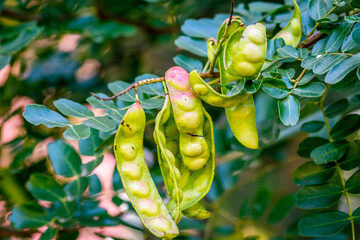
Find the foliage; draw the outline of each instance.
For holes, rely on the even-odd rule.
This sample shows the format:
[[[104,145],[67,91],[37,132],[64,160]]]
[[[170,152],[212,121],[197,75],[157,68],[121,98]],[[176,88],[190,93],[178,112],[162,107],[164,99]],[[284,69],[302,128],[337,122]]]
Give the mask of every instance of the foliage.
[[[110,1],[79,1],[49,2],[41,11],[39,2],[31,6],[30,1],[2,2],[0,68],[11,65],[14,70],[18,64],[21,74],[12,73],[1,90],[1,126],[23,109],[9,109],[16,96],[29,96],[34,103],[26,106],[22,114],[28,123],[24,123],[26,134],[6,143],[1,148],[9,148],[13,154],[12,160],[0,170],[1,200],[5,200],[11,213],[8,218],[15,230],[29,234],[43,226],[47,226],[40,239],[51,239],[55,236],[75,238],[82,228],[124,225],[143,236],[147,236],[147,231],[135,221],[127,221],[122,216],[135,212],[124,193],[118,171],[112,172],[113,186],[111,201],[117,206],[127,206],[128,210],[113,217],[99,204],[103,186],[94,171],[102,162],[105,155],[111,153],[115,133],[126,111],[135,100],[134,88],[113,101],[102,101],[88,94],[96,89],[96,96],[104,98],[128,88],[132,82],[111,79],[121,76],[134,82],[157,77],[153,74],[143,74],[138,64],[131,61],[141,55],[132,49],[139,47],[130,43],[144,31],[150,33],[155,42],[171,41],[168,33],[177,33],[176,25],[180,22],[182,35],[173,40],[181,52],[172,58],[174,63],[189,71],[205,72],[209,68],[207,43],[208,39],[217,37],[218,31],[228,14],[217,14],[212,18],[205,12],[206,18],[191,19],[185,14],[190,7],[197,9],[192,1],[169,1],[166,5],[159,1],[138,1],[114,4]],[[360,143],[359,139],[360,119],[358,112],[360,105],[359,85],[360,75],[360,35],[359,2],[355,0],[343,1],[306,0],[298,2],[302,20],[302,42],[298,45],[286,45],[284,39],[272,38],[291,21],[293,5],[292,0],[279,3],[261,2],[240,3],[234,7],[234,14],[241,16],[246,26],[259,21],[265,25],[268,39],[266,61],[258,77],[218,87],[227,89],[229,96],[241,93],[254,93],[260,148],[251,151],[236,141],[228,125],[224,126],[224,110],[204,105],[214,120],[217,171],[213,184],[204,204],[212,213],[210,220],[202,221],[185,218],[179,223],[180,239],[254,239],[302,239],[306,237],[345,239],[355,239],[360,221],[360,207],[355,200],[360,192]],[[164,88],[159,82],[138,87],[137,92],[141,105],[146,111],[147,127],[152,130],[156,115],[164,104]],[[291,180],[268,176],[272,172],[284,169],[300,157],[307,161],[298,161],[292,177],[299,190],[279,191],[277,184]],[[77,34],[81,38],[75,51],[57,51],[53,39],[59,40],[63,33]],[[81,78],[74,74],[87,58],[96,59],[104,70]],[[57,139],[47,145],[48,155],[33,162],[29,161],[38,142],[44,141],[50,136]],[[159,167],[156,160],[150,164],[152,175],[162,195],[166,197]],[[291,157],[284,140],[297,144],[292,135],[301,138],[297,151],[298,157]],[[150,155],[156,155],[154,139],[147,134],[144,144]],[[118,63],[121,69],[134,65],[131,71],[120,74],[110,68]],[[174,23],[164,20],[171,13],[176,19]],[[38,53],[38,60],[28,52],[32,49]],[[86,163],[80,159],[86,155],[92,159]],[[19,17],[15,23],[6,18]],[[149,51],[154,44],[141,51]]]

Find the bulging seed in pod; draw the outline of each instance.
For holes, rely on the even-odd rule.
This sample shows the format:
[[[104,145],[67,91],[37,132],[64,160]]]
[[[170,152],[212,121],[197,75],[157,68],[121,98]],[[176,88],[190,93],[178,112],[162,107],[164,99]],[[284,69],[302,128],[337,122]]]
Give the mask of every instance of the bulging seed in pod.
[[[132,160],[136,157],[137,153],[135,144],[131,143],[124,143],[119,146],[120,148],[120,152],[122,157],[127,160]]]
[[[195,111],[189,111],[191,112],[186,112],[181,116],[180,116],[178,121],[179,127],[184,129],[187,130],[193,130],[197,128],[201,125],[202,122],[199,114]]]
[[[169,140],[167,143],[167,147],[175,156],[178,152],[178,142],[173,140]]]
[[[131,162],[124,162],[121,166],[121,170],[125,176],[132,180],[137,180],[141,178],[142,172],[140,167],[137,163]]]
[[[264,44],[266,40],[264,37],[262,32],[258,29],[254,29],[250,32],[249,32],[248,36],[249,40],[256,44],[261,45],[259,44]]]
[[[168,159],[170,163],[174,165],[175,163],[175,157],[171,151],[167,149],[165,149],[164,154]]]
[[[251,62],[256,62],[261,61],[263,57],[263,53],[262,52],[258,47],[257,45],[253,43],[250,43],[246,45],[242,51],[245,53],[244,56],[245,59]]]
[[[205,95],[209,93],[209,89],[205,86],[200,84],[195,84],[193,88],[193,89],[197,95],[201,96]]]
[[[180,170],[176,167],[174,167],[174,171],[176,178],[177,181],[180,181],[181,179],[181,175]]]
[[[166,140],[165,136],[163,132],[160,131],[157,133],[162,145],[165,145],[166,141]]]
[[[204,150],[202,145],[204,141],[200,141],[202,140],[198,141],[190,142],[186,144],[185,145],[182,150],[183,154],[184,154],[189,157],[194,157],[198,156],[203,153],[203,149]]]
[[[175,124],[175,122],[172,122],[168,124],[165,127],[165,133],[168,139],[169,138],[177,137],[179,134],[178,130]]]
[[[148,197],[150,193],[150,189],[148,184],[146,182],[142,181],[133,181],[135,182],[131,182],[128,187],[130,191],[131,191],[133,195],[137,197],[142,198]]]
[[[161,217],[157,217],[155,218],[150,221],[150,225],[154,228],[159,231],[166,231],[170,229],[171,229],[171,223],[165,219]]]
[[[160,209],[159,206],[154,200],[150,199],[142,199],[138,201],[138,207],[141,213],[145,215],[150,217],[158,215],[160,213]]]
[[[190,94],[188,94],[184,93],[181,98],[179,98],[177,102],[177,106],[181,109],[185,111],[190,111],[195,109],[196,107],[196,105],[194,99],[194,95]]]
[[[195,171],[203,167],[206,163],[208,159],[209,158],[203,157],[196,157],[192,159],[189,158],[185,158],[184,161],[184,165],[191,170]]]

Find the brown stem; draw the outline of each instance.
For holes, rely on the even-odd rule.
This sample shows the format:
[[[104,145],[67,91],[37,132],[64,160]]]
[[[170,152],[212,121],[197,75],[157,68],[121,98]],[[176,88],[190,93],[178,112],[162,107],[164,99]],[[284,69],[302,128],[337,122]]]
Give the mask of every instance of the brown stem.
[[[231,21],[233,14],[234,4],[234,0],[231,0],[231,7],[229,21],[228,20],[227,24],[229,27],[231,25]]]
[[[163,77],[158,77],[160,78],[155,78],[147,79],[137,82],[131,85],[126,89],[112,96],[107,98],[103,98],[96,95],[92,92],[90,94],[96,98],[103,101],[107,101],[115,99],[120,96],[125,94],[130,91],[130,90],[135,89],[140,86],[147,85],[153,83],[161,82],[165,81],[165,78]],[[199,75],[203,78],[216,78],[220,77],[219,72],[215,72],[211,73],[207,72],[208,73],[199,73]]]
[[[319,41],[320,40],[326,37],[327,35],[326,33],[322,33],[318,31],[316,32],[309,37],[306,42],[304,41],[298,44],[300,45],[297,45],[301,48],[307,48],[313,45]]]

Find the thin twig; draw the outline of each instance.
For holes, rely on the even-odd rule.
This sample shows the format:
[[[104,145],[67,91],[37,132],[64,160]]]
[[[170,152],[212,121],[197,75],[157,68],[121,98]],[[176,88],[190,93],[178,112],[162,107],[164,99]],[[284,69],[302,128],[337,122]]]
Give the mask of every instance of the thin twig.
[[[231,0],[231,8],[229,20],[227,23],[228,26],[232,25],[231,24],[231,22],[233,14],[234,4],[234,0]]]
[[[112,96],[107,98],[103,98],[96,95],[95,93],[91,92],[90,94],[96,98],[103,101],[107,101],[115,99],[120,96],[125,94],[131,90],[141,86],[151,84],[151,83],[164,82],[166,78],[162,77],[158,77],[160,78],[155,78],[147,79],[137,82],[131,85],[126,89]],[[199,73],[199,75],[203,78],[216,78],[220,77],[219,72],[215,72],[211,73],[207,72],[208,73]]]

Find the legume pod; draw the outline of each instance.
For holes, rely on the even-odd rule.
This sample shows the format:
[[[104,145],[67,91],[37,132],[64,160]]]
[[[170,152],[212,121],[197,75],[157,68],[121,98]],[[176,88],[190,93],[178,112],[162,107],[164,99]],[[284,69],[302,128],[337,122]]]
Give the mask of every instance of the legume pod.
[[[170,239],[176,237],[179,233],[176,223],[172,219],[165,205],[162,200],[152,179],[144,158],[143,144],[143,136],[146,122],[145,117],[145,113],[139,102],[135,102],[127,111],[120,125],[115,137],[114,146],[114,150],[117,167],[121,177],[124,188],[134,208],[138,214],[145,227],[149,229],[155,236]]]
[[[197,95],[205,102],[213,106],[227,108],[232,107],[245,100],[245,99],[249,96],[244,94],[236,95],[229,97],[226,96],[215,91],[211,86],[206,83],[196,71],[197,70],[193,70],[190,74],[189,80],[192,88]]]
[[[166,84],[169,90],[170,97],[176,125],[180,133],[179,143],[180,151],[184,165],[191,170],[197,170],[203,167],[207,162],[210,156],[209,146],[203,136],[204,113],[201,101],[192,90],[189,80],[189,73],[181,67],[172,67],[166,72],[165,77]]]
[[[183,214],[188,217],[198,219],[205,219],[210,217],[211,215],[211,213],[207,211],[201,201],[199,201],[192,206],[184,210],[183,209]]]
[[[171,201],[167,206],[174,221],[177,223],[179,222],[181,218],[180,205],[182,194],[179,184],[181,180],[181,174],[179,168],[177,168],[176,163],[181,161],[181,159],[178,159],[178,132],[171,135],[165,136],[166,123],[173,120],[171,105],[169,100],[169,96],[170,95],[166,94],[164,104],[162,110],[158,114],[156,118],[155,123],[154,138],[157,145],[157,149],[159,165],[161,170],[166,188]],[[169,120],[170,116],[172,119]]]

